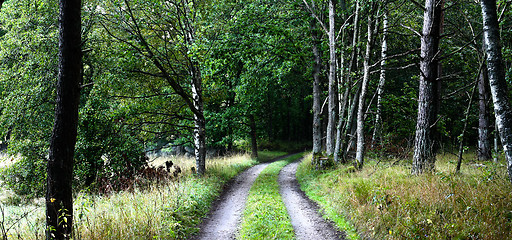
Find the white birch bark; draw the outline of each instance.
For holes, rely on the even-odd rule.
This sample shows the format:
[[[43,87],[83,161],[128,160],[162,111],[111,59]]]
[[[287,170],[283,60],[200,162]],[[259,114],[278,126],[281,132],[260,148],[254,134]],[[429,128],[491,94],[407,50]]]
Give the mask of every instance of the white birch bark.
[[[507,163],[507,167],[510,181],[512,181],[512,108],[510,104],[510,100],[507,94],[507,84],[505,80],[504,67],[503,67],[499,29],[495,0],[481,0],[481,5],[483,18],[484,38],[484,42],[486,46],[487,66],[489,80],[491,93],[493,99],[496,122]]]

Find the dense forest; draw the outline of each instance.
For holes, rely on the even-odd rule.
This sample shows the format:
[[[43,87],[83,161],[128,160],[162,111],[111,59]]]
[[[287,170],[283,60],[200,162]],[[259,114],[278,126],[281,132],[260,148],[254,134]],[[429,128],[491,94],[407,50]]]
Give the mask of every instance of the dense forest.
[[[207,163],[214,157],[246,152],[257,159],[259,150],[280,150],[295,152],[312,149],[311,161],[317,171],[341,164],[353,165],[354,171],[362,170],[369,160],[387,159],[408,164],[411,176],[436,172],[436,154],[453,155],[453,172],[460,172],[462,164],[493,161],[508,172],[508,177],[512,182],[512,109],[509,90],[512,72],[512,2],[508,0],[482,0],[478,1],[414,0],[253,0],[245,1],[223,0],[116,0],[112,1],[90,0],[10,0],[0,2],[0,133],[2,150],[10,160],[0,174],[4,186],[25,199],[45,197],[47,220],[46,238],[70,238],[73,226],[73,194],[79,192],[103,193],[127,190],[125,185],[148,167],[149,160],[162,155],[186,155],[194,158],[195,164],[186,170],[200,178],[208,174]]]

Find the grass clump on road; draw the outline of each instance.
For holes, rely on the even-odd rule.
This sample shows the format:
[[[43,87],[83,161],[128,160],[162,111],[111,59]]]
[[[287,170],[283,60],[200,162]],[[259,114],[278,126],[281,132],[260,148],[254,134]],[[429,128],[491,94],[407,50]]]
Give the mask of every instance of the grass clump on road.
[[[332,170],[318,171],[311,169],[311,162],[305,159],[298,171],[299,182],[308,195],[319,203],[330,217],[334,219],[349,216],[361,235],[375,239],[509,239],[512,233],[512,187],[507,178],[505,166],[489,162],[474,164],[464,164],[460,174],[453,174],[456,160],[449,155],[440,154],[437,159],[435,173],[413,176],[410,172],[410,162],[395,165],[393,161],[382,161],[378,164],[374,161],[369,161],[362,171],[353,172],[350,165],[341,165]],[[467,154],[464,159],[471,159],[475,155]]]
[[[279,191],[278,176],[281,169],[288,164],[301,158],[303,154],[297,154],[273,163],[262,171],[254,183],[250,190],[245,210],[244,210],[239,239],[294,239],[294,231],[286,208],[283,202]]]

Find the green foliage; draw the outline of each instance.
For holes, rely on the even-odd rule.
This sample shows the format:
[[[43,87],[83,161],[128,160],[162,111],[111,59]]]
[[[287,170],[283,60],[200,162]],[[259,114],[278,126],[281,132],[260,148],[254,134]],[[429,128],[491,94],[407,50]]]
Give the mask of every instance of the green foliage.
[[[263,170],[257,178],[250,190],[241,225],[240,235],[239,239],[294,239],[294,232],[285,206],[279,192],[278,175],[281,169],[288,164],[302,157],[302,154],[296,154],[280,161],[272,163]]]

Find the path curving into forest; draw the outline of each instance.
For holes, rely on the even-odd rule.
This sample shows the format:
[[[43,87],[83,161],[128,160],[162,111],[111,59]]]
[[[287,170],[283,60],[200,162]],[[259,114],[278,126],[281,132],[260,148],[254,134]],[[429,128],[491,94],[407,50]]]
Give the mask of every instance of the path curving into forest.
[[[232,181],[228,185],[218,199],[213,204],[210,213],[201,225],[199,234],[198,234],[196,239],[203,240],[226,239],[235,239],[238,232],[238,227],[241,221],[241,216],[243,212],[250,189],[256,179],[263,169],[269,165],[272,162],[288,157],[290,155],[286,155],[275,159],[269,162],[256,165],[246,170],[240,174]]]
[[[329,222],[322,218],[318,205],[310,200],[300,188],[296,178],[296,172],[300,161],[296,161],[284,167],[281,171],[279,175],[280,192],[287,209],[293,227],[295,232],[295,236],[297,240],[324,239],[345,239],[345,234],[339,231]]]

